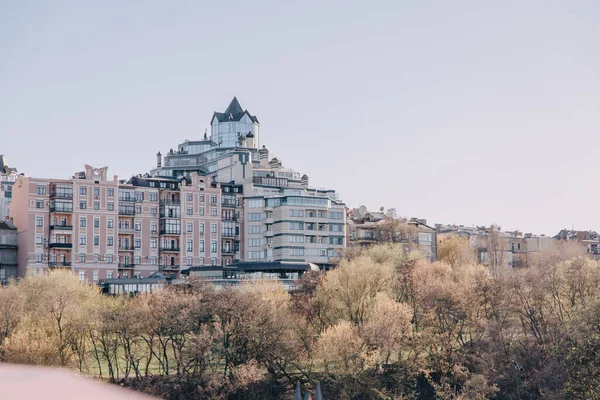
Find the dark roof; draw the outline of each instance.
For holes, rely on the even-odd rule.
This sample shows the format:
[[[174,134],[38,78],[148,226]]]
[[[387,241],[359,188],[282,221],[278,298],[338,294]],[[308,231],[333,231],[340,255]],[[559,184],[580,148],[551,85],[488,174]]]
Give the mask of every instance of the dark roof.
[[[246,262],[236,263],[226,267],[215,266],[199,267],[190,267],[187,271],[213,271],[237,271],[242,272],[291,271],[319,271],[320,269],[317,265],[309,262],[300,261],[296,262],[272,261],[267,262]]]
[[[240,121],[246,114],[254,123],[259,123],[259,122],[256,116],[251,115],[248,111],[243,109],[240,104],[235,96],[227,108],[223,113],[218,112],[214,112],[211,121],[216,117],[219,122],[236,121]]]
[[[1,221],[0,224],[0,229],[12,230],[16,230],[17,229],[11,222],[7,221]]]

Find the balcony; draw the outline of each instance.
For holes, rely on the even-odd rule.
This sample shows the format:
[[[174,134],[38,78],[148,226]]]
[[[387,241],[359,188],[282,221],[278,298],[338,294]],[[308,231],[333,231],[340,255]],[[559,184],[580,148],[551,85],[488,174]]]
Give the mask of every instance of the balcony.
[[[52,262],[48,262],[48,266],[51,267],[71,267],[72,263],[71,262],[63,261],[50,261]]]
[[[163,229],[161,229],[160,232],[161,235],[165,235],[180,236],[181,233],[180,230],[176,231],[169,230]]]
[[[221,236],[227,238],[232,238],[236,236],[235,232],[223,232],[222,231]]]
[[[134,268],[135,264],[134,263],[130,263],[126,262],[128,263],[118,263],[118,268],[121,269],[130,269]]]
[[[238,218],[237,217],[233,217],[229,216],[230,217],[222,217],[222,221],[225,222],[237,222],[238,220]]]
[[[160,265],[159,268],[161,270],[179,270],[180,265]]]
[[[50,194],[50,198],[53,199],[73,199],[73,193],[71,192],[51,191]]]
[[[134,228],[119,228],[118,231],[119,234],[134,234]]]
[[[120,215],[127,216],[135,216],[135,209],[124,209],[120,208],[118,211],[119,216]]]
[[[132,251],[134,250],[134,246],[126,245],[128,246],[119,246],[118,249],[120,251]]]
[[[231,255],[235,254],[235,251],[232,249],[222,249],[221,252],[223,255]]]
[[[162,252],[175,252],[179,253],[180,251],[180,247],[168,246],[170,247],[161,247],[160,250]]]
[[[67,230],[72,231],[73,228],[72,225],[50,225],[49,230]]]
[[[238,206],[237,205],[236,202],[224,201],[222,203],[221,201],[221,206],[224,207],[234,208]]]
[[[118,199],[120,203],[121,202],[136,202],[135,196],[133,195],[119,195]]]
[[[158,231],[154,230],[150,232],[150,235],[154,237],[154,236],[158,236]]]
[[[180,199],[170,200],[165,199],[161,199],[159,204],[162,205],[174,205],[178,206],[181,204]]]
[[[55,206],[51,205],[50,208],[50,212],[63,213],[73,213],[73,208],[72,203],[69,207],[59,206]]]
[[[72,243],[50,243],[49,246],[49,248],[55,248],[72,249]]]

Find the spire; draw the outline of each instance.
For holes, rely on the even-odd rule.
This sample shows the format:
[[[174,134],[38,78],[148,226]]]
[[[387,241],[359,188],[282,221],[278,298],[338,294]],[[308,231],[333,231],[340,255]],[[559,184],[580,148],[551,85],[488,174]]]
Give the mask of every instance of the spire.
[[[231,115],[235,117],[236,115],[244,112],[244,111],[236,97],[235,96],[227,108],[224,114],[227,116]]]

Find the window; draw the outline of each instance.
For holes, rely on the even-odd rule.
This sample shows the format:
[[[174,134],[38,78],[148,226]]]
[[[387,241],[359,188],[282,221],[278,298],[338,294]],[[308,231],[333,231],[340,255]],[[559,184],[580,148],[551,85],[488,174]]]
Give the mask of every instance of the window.
[[[37,188],[37,194],[40,195],[45,195],[46,193],[46,186],[44,185],[38,185]]]
[[[290,249],[289,250],[289,255],[292,256],[304,256],[304,249],[302,248],[292,248]]]
[[[212,204],[216,204],[217,202],[217,197],[216,195],[212,195],[211,198],[211,202]]]
[[[86,227],[86,220],[85,218],[81,218],[80,221],[80,227]]]
[[[93,189],[94,193],[94,197],[95,195],[96,197],[100,195],[100,188],[98,187],[94,187]]]
[[[86,243],[86,236],[80,236],[80,240],[79,244],[81,245],[85,245]]]
[[[151,258],[150,256],[150,261],[151,265],[156,265],[157,263],[157,258],[156,256],[152,256]]]
[[[38,245],[42,245],[43,243],[43,237],[41,236],[36,236],[36,244]]]
[[[99,246],[99,236],[94,236],[94,246]]]
[[[211,241],[211,253],[216,253],[217,251],[217,241],[213,241],[215,240]]]
[[[157,226],[156,222],[152,222],[151,225],[151,231],[152,233],[156,233],[157,231]]]
[[[138,202],[143,202],[144,198],[144,193],[142,192],[137,192],[136,190],[135,195],[135,201]]]
[[[113,271],[107,271],[106,275],[106,279],[112,279],[113,277]],[[112,262],[112,257],[111,259],[111,264]]]
[[[142,210],[141,212],[141,206],[139,205],[135,205],[134,209],[136,214],[141,214]]]
[[[86,195],[87,193],[87,187],[85,186],[81,186],[80,189],[80,195]]]
[[[343,214],[342,212],[338,212],[330,211],[329,214],[329,218],[331,219],[335,219],[339,220],[343,219]]]
[[[187,257],[187,266],[192,266],[192,263],[193,261],[192,257]]]
[[[199,196],[200,202],[204,202],[205,200],[204,194],[200,194]]]
[[[249,234],[261,234],[264,232],[264,228],[263,225],[250,225],[248,229],[249,229]]]
[[[290,236],[289,237],[289,242],[292,243],[304,243],[305,239],[304,240],[304,236],[292,235]]]
[[[187,239],[187,252],[193,252],[193,242],[190,238],[188,241]]]
[[[329,244],[338,245],[343,245],[343,237],[330,237],[329,240]]]
[[[37,216],[36,219],[36,227],[43,227],[43,217],[39,216]]]
[[[303,210],[291,209],[289,211],[289,216],[292,217],[304,217],[304,212]]]
[[[155,239],[151,239],[150,242],[150,246],[152,249],[156,249],[157,247],[157,240]]]
[[[264,214],[262,213],[248,213],[248,221],[263,221],[264,217]]]
[[[114,203],[110,202],[107,205],[107,210],[109,211],[113,211],[114,209]]]
[[[193,232],[193,224],[189,222],[186,225],[186,231],[189,232]]]
[[[329,224],[329,231],[336,232],[342,232],[343,230],[343,225],[341,224]]]
[[[140,221],[136,221],[135,224],[135,231],[139,231],[137,232],[141,231],[141,223]]]
[[[97,255],[99,254],[94,254],[94,263],[98,263],[99,256]]]
[[[215,208],[211,208],[211,216],[217,216],[217,209]]]
[[[217,259],[215,258],[211,258],[211,264],[212,266],[216,266],[217,264]]]
[[[80,209],[85,209],[87,208],[87,204],[86,201],[80,201]]]
[[[264,258],[264,256],[265,252],[261,250],[262,251],[249,251],[248,254],[248,259],[251,260],[255,260]]]
[[[94,210],[99,210],[100,206],[100,205],[99,201],[94,201]]]
[[[94,218],[94,228],[99,228],[100,222],[99,218]]]
[[[204,240],[199,240],[199,251],[203,253],[205,249]]]
[[[85,281],[85,271],[81,270],[79,272],[79,279],[81,282]]]
[[[43,258],[42,254],[36,254],[36,263],[41,263]]]
[[[158,201],[158,198],[157,193],[150,193],[149,196],[149,200],[152,201]]]
[[[112,228],[114,227],[114,223],[113,219],[108,219],[107,222],[107,228]]]
[[[204,223],[200,223],[199,228],[199,233],[201,236],[204,235]]]
[[[108,187],[107,192],[108,197],[114,197],[114,188],[109,188]]]
[[[516,245],[518,246],[518,250],[522,249],[521,248],[521,244],[519,243]]]
[[[193,200],[193,194],[189,193],[187,195],[187,200],[188,202],[192,202]]]
[[[107,239],[107,246],[113,246],[113,236],[108,236]]]
[[[154,216],[158,215],[157,214],[157,207],[152,207],[151,210],[151,214]]]
[[[217,231],[217,225],[215,224],[211,224],[211,233],[216,233]]]
[[[135,256],[134,259],[134,264],[136,265],[140,265],[141,263],[141,257],[137,256]]]
[[[263,238],[251,238],[253,239],[249,239],[249,247],[259,247],[263,246]]]
[[[106,257],[106,261],[108,264],[112,264],[113,262],[113,255],[111,254],[107,254]],[[110,279],[109,277],[108,279]]]
[[[86,259],[86,254],[84,253],[80,253],[79,255],[79,259],[81,263],[85,263]]]
[[[141,248],[141,239],[137,239],[137,237],[134,241],[134,248],[138,248],[137,249]]]
[[[289,229],[292,230],[303,230],[303,223],[301,222],[289,222]]]
[[[43,201],[36,201],[36,208],[40,209],[43,208]]]
[[[250,199],[248,202],[248,208],[262,208],[264,205],[264,200],[262,199]]]
[[[203,216],[204,214],[204,207],[200,207],[199,211],[199,215]]]
[[[193,209],[190,207],[188,207],[186,211],[187,215],[192,215]]]

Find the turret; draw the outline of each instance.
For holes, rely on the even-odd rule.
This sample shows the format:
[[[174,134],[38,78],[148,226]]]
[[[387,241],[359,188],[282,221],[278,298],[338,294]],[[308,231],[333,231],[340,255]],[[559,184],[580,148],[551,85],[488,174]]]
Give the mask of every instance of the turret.
[[[307,175],[305,173],[301,178],[301,184],[303,188],[308,188],[309,183],[309,179]]]
[[[157,168],[160,168],[162,165],[162,156],[160,152],[160,150],[157,154]]]
[[[255,137],[251,130],[246,135],[246,144],[248,148],[255,148]]]
[[[263,147],[259,150],[259,154],[260,168],[264,169],[268,168],[268,162],[269,152],[267,148],[263,145]]]

